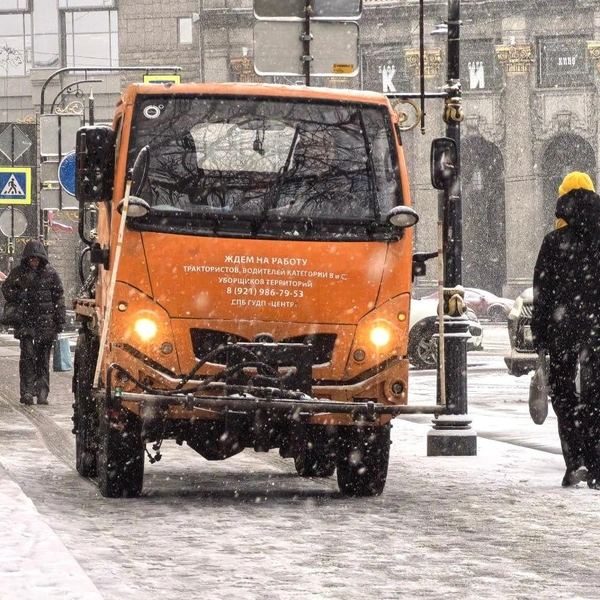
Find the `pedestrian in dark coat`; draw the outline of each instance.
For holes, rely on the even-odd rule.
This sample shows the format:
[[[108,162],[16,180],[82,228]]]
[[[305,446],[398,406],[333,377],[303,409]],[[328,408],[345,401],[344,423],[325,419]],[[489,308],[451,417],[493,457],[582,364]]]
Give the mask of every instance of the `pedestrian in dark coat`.
[[[543,241],[534,270],[534,297],[531,327],[536,351],[547,351],[549,358],[549,380],[551,401],[558,423],[558,429],[567,470],[561,484],[568,487],[586,479],[590,488],[600,489],[600,199],[590,178],[586,173],[574,172],[566,176],[561,185],[555,215],[566,224],[547,234]],[[581,378],[580,392],[575,386],[578,364]]]
[[[2,292],[7,302],[18,302],[22,315],[22,323],[14,328],[14,337],[20,340],[20,361],[19,365],[20,385],[20,402],[27,405],[32,405],[36,396],[38,404],[48,404],[48,396],[50,387],[49,364],[52,345],[63,328],[66,320],[63,285],[57,272],[48,262],[47,254],[43,243],[37,240],[31,240],[25,246],[20,263],[12,269],[2,286]]]

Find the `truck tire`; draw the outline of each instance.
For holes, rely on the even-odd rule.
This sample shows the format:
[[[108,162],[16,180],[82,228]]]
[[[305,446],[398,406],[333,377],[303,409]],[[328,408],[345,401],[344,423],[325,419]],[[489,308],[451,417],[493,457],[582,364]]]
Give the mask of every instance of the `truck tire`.
[[[293,433],[294,442],[292,455],[298,475],[302,477],[330,477],[335,471],[335,443],[336,435],[331,433],[331,429],[325,426],[302,424],[294,428]]]
[[[124,421],[117,423],[111,422],[105,408],[105,402],[101,402],[99,424],[98,483],[102,496],[107,498],[138,497],[142,493],[144,470],[144,448],[141,435],[141,420],[134,415],[128,415]]]
[[[335,457],[329,454],[328,447],[320,444],[307,444],[294,458],[295,467],[299,476],[304,477],[328,477],[334,474],[335,468]]]
[[[97,357],[97,345],[95,346],[91,336],[81,333],[78,338],[75,354],[74,365],[74,380],[73,384],[74,400],[74,430],[76,438],[76,470],[82,477],[95,477],[97,473],[97,447],[96,443],[97,431],[97,425],[95,405],[91,394],[95,365]]]
[[[389,423],[383,426],[371,427],[346,427],[340,428],[340,437],[337,460],[337,480],[340,491],[347,496],[374,496],[379,495],[383,492],[386,481],[389,462],[390,436],[391,427]]]

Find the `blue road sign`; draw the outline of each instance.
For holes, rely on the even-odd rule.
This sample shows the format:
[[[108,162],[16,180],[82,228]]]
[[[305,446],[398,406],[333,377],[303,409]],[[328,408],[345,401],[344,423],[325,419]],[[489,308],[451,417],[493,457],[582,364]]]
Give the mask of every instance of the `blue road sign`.
[[[8,205],[11,204],[31,204],[32,197],[31,190],[32,192],[31,175],[32,171],[31,167],[0,167],[0,204]]]
[[[58,170],[58,176],[59,182],[63,190],[68,194],[75,197],[75,181],[76,159],[76,153],[73,151],[66,155],[60,162]]]

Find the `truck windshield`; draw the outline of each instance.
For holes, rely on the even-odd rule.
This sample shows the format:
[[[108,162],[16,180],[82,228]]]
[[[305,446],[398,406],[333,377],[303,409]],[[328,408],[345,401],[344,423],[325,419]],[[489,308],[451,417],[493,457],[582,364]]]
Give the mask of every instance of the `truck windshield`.
[[[308,219],[313,223],[341,223],[369,222],[383,225],[387,212],[401,201],[397,163],[388,116],[384,107],[355,103],[328,102],[317,100],[282,100],[273,98],[171,96],[139,96],[136,104],[129,151],[129,167],[143,146],[149,149],[149,172],[138,195],[148,202],[152,210],[136,227],[156,229],[157,224],[194,228],[201,219],[217,219],[220,231],[239,227],[241,222],[259,224],[263,230]]]

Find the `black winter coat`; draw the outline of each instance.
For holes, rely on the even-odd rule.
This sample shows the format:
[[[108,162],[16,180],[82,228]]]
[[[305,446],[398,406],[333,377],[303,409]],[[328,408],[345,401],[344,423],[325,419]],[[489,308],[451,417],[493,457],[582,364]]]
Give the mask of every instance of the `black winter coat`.
[[[47,254],[43,244],[37,240],[32,240],[25,245],[20,264],[13,268],[2,285],[2,292],[7,302],[18,302],[22,310],[23,318],[23,323],[15,329],[14,334],[16,338],[31,336],[37,340],[52,340],[63,329],[66,319],[63,285],[57,272],[48,262]],[[40,258],[40,263],[37,269],[33,269],[29,263],[29,259],[36,256]]]
[[[592,344],[600,346],[600,196],[584,189],[576,189],[560,197],[557,203],[556,216],[565,220],[568,226],[550,232],[545,236],[535,265],[533,286],[534,290],[533,310],[531,326],[536,350],[544,349],[555,350],[579,347],[583,344]]]

